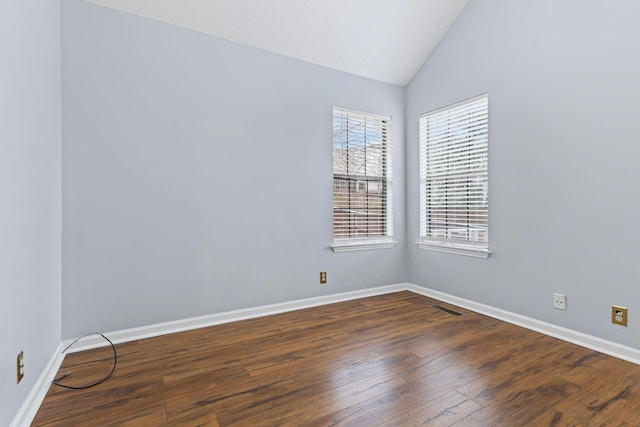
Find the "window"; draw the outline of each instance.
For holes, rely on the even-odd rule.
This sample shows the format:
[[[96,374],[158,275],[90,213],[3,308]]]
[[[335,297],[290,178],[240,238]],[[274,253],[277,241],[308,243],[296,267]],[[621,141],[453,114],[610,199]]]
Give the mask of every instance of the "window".
[[[488,98],[486,94],[420,116],[420,240],[418,244],[421,248],[488,258],[490,253],[488,247]]]
[[[334,107],[333,118],[333,251],[389,248],[394,246],[392,220],[391,149],[390,141],[391,125],[391,117]]]

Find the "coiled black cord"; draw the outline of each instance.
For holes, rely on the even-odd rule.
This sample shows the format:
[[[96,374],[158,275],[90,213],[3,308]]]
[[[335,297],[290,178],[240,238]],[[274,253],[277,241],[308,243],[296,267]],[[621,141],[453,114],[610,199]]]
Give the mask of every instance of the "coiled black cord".
[[[112,349],[114,358],[113,359],[113,366],[110,372],[103,378],[95,382],[88,385],[80,386],[72,386],[59,383],[60,380],[70,375],[72,371],[69,371],[58,377],[53,380],[51,384],[61,387],[74,390],[80,390],[87,389],[93,387],[102,383],[111,377],[114,372],[116,368],[117,362],[117,354],[115,346],[106,336],[99,332],[93,332],[76,339],[61,352],[64,353],[72,346],[81,339],[93,335],[99,335],[107,341],[110,345]]]

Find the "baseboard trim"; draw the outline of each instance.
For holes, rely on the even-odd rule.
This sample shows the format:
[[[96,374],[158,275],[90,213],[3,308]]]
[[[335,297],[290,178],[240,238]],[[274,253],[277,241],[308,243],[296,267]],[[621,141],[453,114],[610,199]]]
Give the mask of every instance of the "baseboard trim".
[[[640,365],[640,350],[573,330],[497,308],[413,284],[408,284],[407,290],[479,313],[500,320],[553,337],[636,364]]]
[[[538,332],[640,365],[640,350],[556,325],[435,290],[409,283],[399,283],[390,285],[281,303],[225,312],[111,332],[106,334],[113,343],[121,343],[210,326],[287,312],[334,303],[406,290],[458,306],[500,320]],[[78,342],[67,352],[77,352],[108,345],[100,336],[90,336]],[[70,339],[62,342],[65,347],[74,340]]]
[[[402,291],[409,291],[432,298],[547,335],[627,361],[640,365],[640,350],[535,319],[410,283],[400,283],[392,285],[372,288],[299,300],[184,319],[175,321],[105,333],[110,340],[116,344],[173,333],[287,312],[356,299]],[[30,426],[64,358],[62,350],[74,340],[69,338],[60,344],[13,420],[11,427]],[[78,352],[108,345],[101,337],[90,336],[79,341],[67,352]]]
[[[18,427],[29,426],[32,422],[54,378],[62,363],[64,356],[62,353],[63,347],[61,342],[51,357],[18,411],[9,427]]]
[[[105,333],[108,338],[115,344],[190,330],[227,323],[293,311],[308,308],[356,299],[402,291],[407,289],[408,283],[390,285],[310,298],[219,313],[140,327]],[[89,336],[77,342],[68,352],[77,352],[109,345],[101,336]],[[73,339],[63,341],[65,347],[71,343]]]

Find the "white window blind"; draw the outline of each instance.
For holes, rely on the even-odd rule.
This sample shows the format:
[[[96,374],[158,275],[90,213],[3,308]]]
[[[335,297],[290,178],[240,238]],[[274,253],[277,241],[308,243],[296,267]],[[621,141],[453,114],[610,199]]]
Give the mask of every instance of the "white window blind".
[[[425,248],[485,257],[489,255],[488,244],[488,97],[486,94],[420,116],[420,239],[419,246]]]
[[[392,224],[391,146],[390,142],[391,128],[391,117],[334,107],[333,114],[333,234],[334,244],[354,242],[391,241],[393,235]]]

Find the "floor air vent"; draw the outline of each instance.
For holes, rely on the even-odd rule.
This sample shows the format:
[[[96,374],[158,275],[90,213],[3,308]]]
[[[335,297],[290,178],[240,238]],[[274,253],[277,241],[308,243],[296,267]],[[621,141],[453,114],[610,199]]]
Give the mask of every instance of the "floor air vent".
[[[448,308],[438,305],[432,305],[431,307],[438,310],[455,316],[460,316],[464,314]]]

